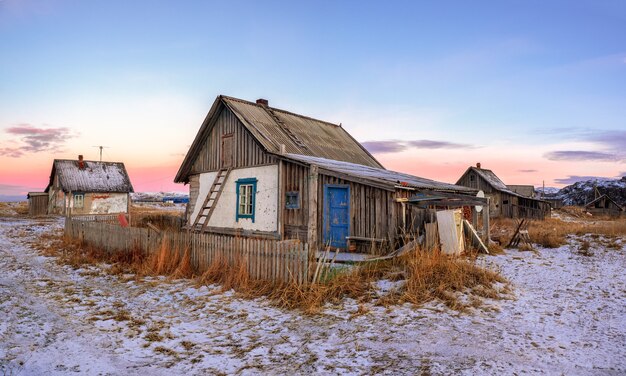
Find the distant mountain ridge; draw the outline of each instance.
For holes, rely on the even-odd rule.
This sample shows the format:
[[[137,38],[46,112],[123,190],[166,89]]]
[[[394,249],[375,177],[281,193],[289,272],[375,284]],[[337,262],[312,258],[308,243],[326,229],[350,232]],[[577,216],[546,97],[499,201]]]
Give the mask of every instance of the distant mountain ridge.
[[[584,206],[585,204],[594,200],[595,196],[594,185],[601,195],[605,194],[622,206],[626,206],[626,175],[620,179],[610,180],[612,179],[592,179],[584,181],[580,181],[565,187],[555,192],[553,187],[545,190],[544,197],[551,198],[561,198],[566,206]],[[541,192],[541,188],[536,190],[538,197]]]

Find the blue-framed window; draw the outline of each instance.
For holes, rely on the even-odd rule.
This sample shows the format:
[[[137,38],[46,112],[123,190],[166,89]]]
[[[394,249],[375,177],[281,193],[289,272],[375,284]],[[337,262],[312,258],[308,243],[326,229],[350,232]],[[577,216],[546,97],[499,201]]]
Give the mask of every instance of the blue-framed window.
[[[288,191],[286,193],[285,208],[288,209],[300,209],[299,191]]]
[[[254,224],[255,218],[255,202],[257,187],[257,178],[245,178],[236,180],[236,193],[237,197],[236,212],[236,219],[238,222],[240,218],[250,218]]]

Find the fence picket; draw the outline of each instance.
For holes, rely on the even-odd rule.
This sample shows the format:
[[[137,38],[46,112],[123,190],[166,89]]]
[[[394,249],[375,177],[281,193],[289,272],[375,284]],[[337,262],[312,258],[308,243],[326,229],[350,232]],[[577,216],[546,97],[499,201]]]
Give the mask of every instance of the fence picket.
[[[159,251],[163,241],[166,241],[172,250],[182,257],[186,249],[189,250],[192,267],[200,275],[219,257],[233,267],[238,262],[244,262],[251,279],[276,283],[293,281],[300,284],[308,283],[309,264],[308,251],[308,244],[304,243],[281,242],[273,239],[263,239],[208,233],[165,232],[160,234],[150,229],[131,227],[122,227],[118,225],[116,216],[114,221],[87,215],[87,217],[66,217],[65,222],[65,235],[80,242],[100,248],[108,252],[131,252],[134,248],[146,255]]]

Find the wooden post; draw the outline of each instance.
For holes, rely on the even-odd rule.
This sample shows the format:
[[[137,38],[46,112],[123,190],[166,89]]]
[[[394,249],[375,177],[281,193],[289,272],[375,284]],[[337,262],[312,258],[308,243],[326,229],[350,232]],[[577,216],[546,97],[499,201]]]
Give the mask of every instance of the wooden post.
[[[277,212],[277,231],[279,235],[279,240],[284,240],[284,227],[285,197],[285,190],[286,180],[283,175],[285,170],[284,165],[284,161],[280,160],[278,164],[278,199],[277,201],[278,205]]]
[[[477,206],[475,206],[472,211],[472,225],[476,231],[477,229],[478,231],[478,218],[479,214],[477,210],[476,211]],[[484,206],[483,209],[484,211]]]
[[[127,206],[128,222],[129,226],[133,227],[132,226],[131,217],[131,210],[130,212],[131,204],[131,197],[130,193],[127,193]]]
[[[490,197],[487,197],[487,205],[483,207],[483,232],[484,242],[487,247],[489,247],[490,239],[490,232],[489,215],[490,215],[489,211],[490,205],[489,200],[490,202]]]
[[[311,165],[310,167],[308,183],[308,192],[309,196],[308,201],[308,218],[307,241],[309,245],[309,256],[313,255],[315,257],[318,247],[317,243],[318,239],[318,230],[317,226],[318,218],[318,183],[319,179],[318,168],[317,166]]]

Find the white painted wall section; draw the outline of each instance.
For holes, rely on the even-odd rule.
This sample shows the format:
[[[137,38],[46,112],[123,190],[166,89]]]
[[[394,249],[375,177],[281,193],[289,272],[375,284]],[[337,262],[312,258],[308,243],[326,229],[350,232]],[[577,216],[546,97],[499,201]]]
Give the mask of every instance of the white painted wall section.
[[[95,214],[123,213],[127,212],[128,198],[128,194],[124,193],[113,193],[101,194],[93,193],[91,198],[92,198],[91,204],[90,213]]]
[[[278,214],[278,165],[269,165],[271,166],[252,167],[232,170],[225,183],[224,188],[209,222],[209,226],[214,227],[277,232]],[[255,220],[244,218],[236,219],[236,205],[237,201],[236,190],[236,180],[251,178],[257,179],[257,188],[255,202]],[[194,210],[190,218],[190,224],[193,224],[215,179],[217,172],[200,174],[198,199],[194,205]],[[205,218],[201,218],[199,223],[203,223]]]

